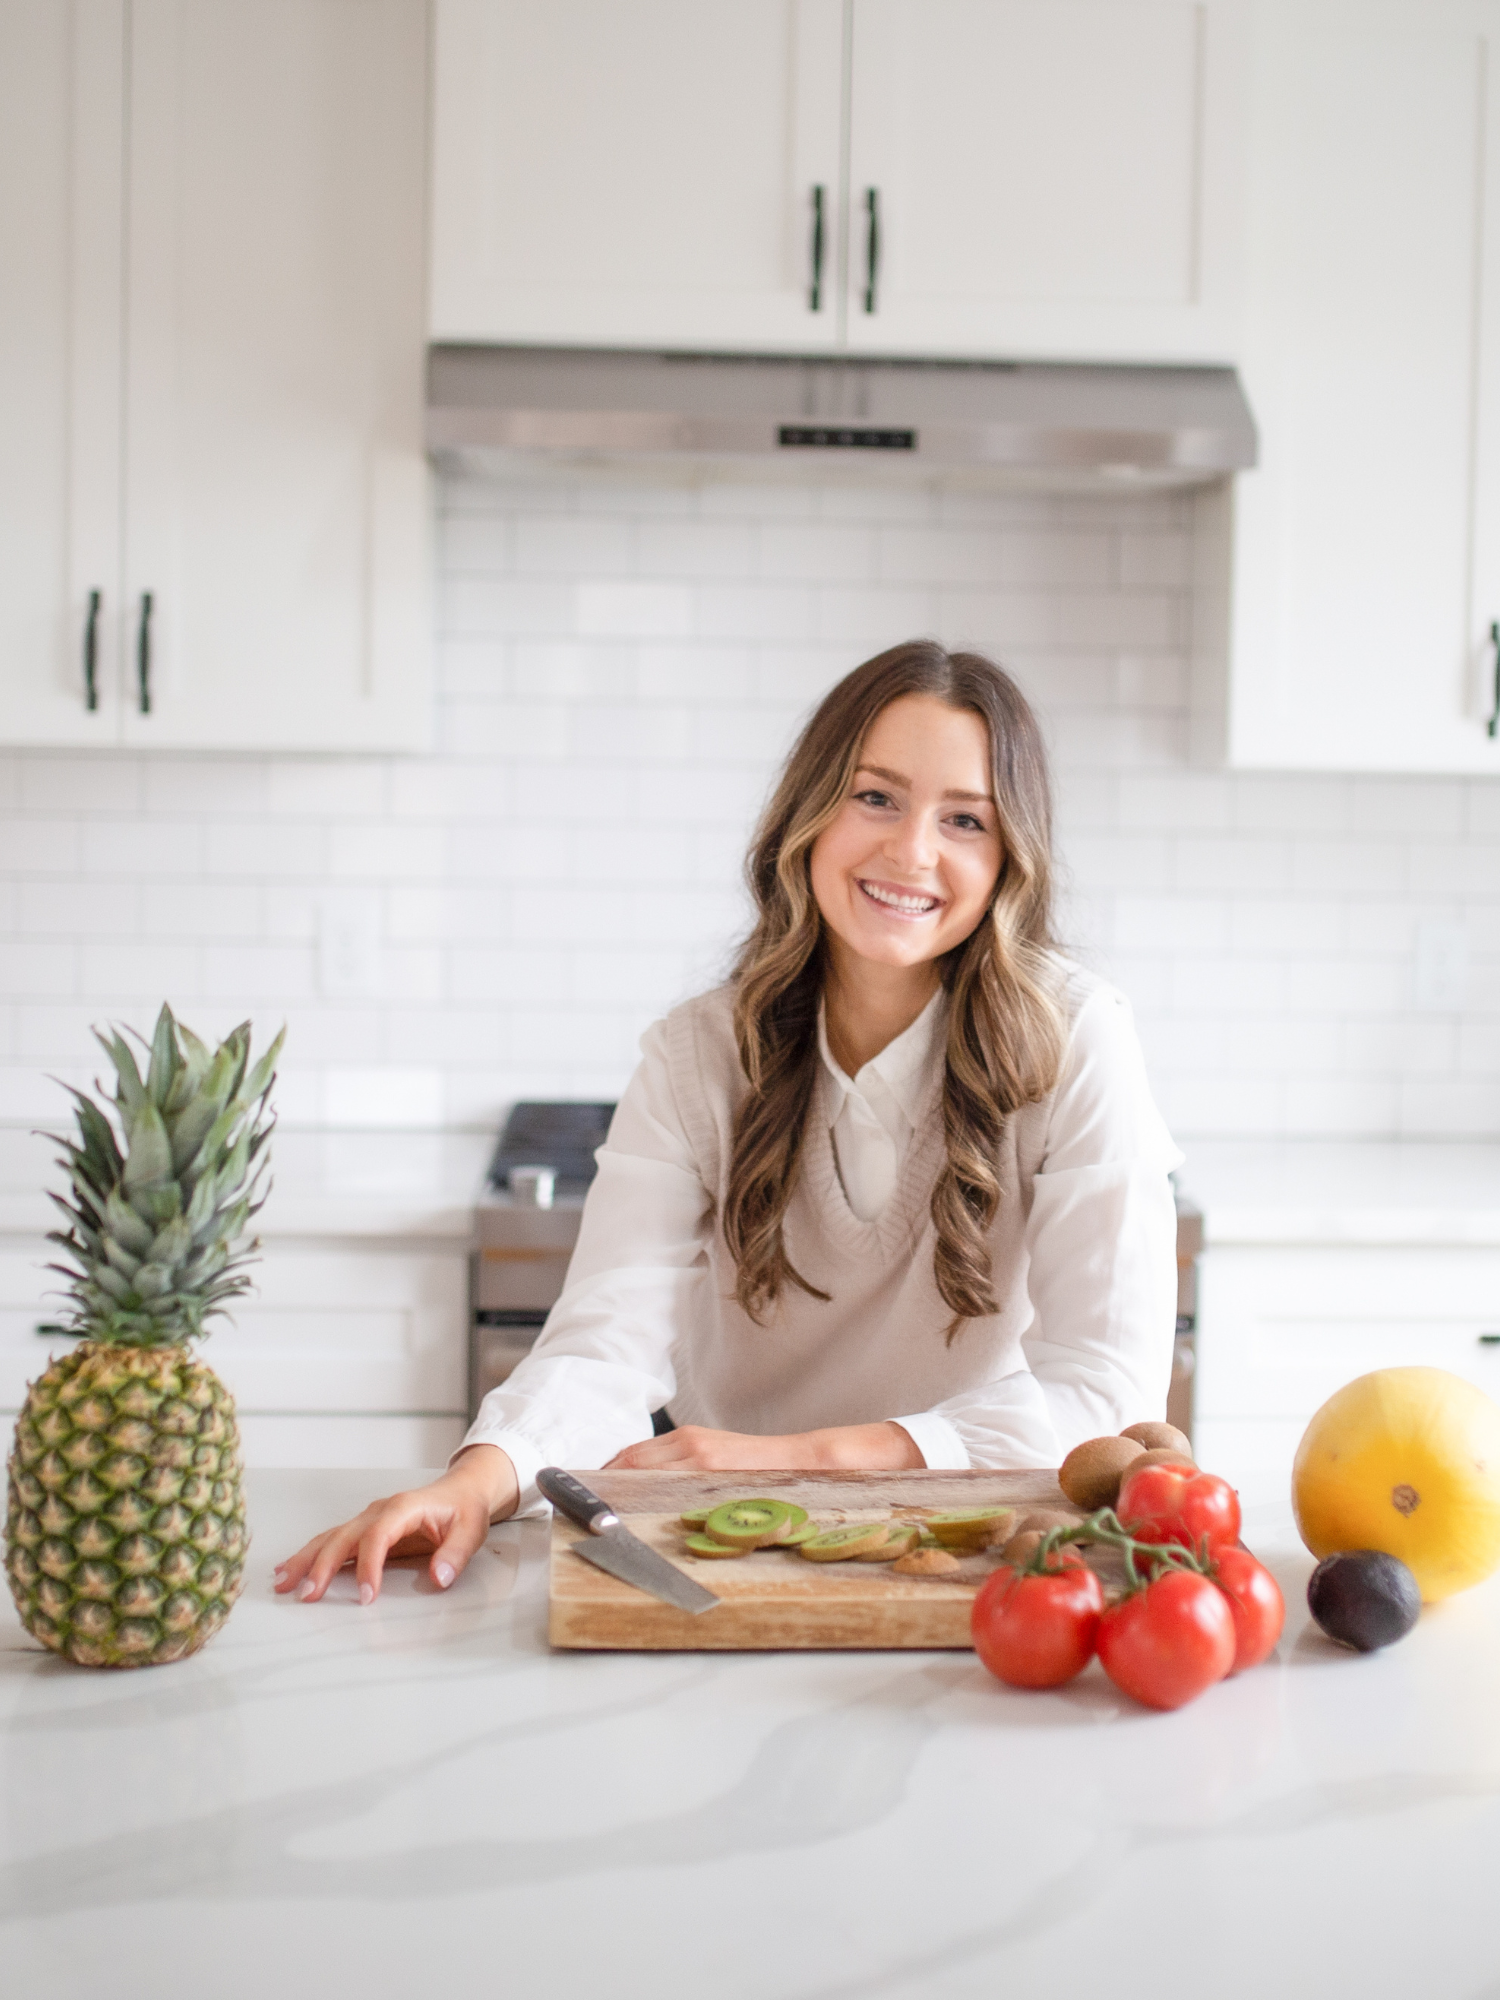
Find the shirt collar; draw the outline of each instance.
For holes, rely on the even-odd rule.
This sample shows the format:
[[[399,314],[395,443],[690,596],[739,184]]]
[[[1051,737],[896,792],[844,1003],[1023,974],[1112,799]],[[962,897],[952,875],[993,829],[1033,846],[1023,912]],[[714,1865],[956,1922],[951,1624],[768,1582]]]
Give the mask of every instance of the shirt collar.
[[[825,1067],[843,1095],[862,1094],[872,1075],[887,1088],[910,1124],[915,1126],[922,1099],[925,1078],[946,996],[940,986],[914,1022],[858,1071],[852,1080],[833,1057],[827,1038],[825,1006],[820,1002],[818,1022],[819,1048]]]

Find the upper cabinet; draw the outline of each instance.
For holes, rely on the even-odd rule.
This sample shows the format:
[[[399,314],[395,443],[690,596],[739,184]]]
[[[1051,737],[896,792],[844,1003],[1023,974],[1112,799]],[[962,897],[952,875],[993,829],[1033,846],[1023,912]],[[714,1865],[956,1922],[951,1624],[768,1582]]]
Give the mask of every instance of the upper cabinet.
[[[283,750],[422,748],[431,738],[429,514],[422,434],[428,30],[425,0],[68,0],[25,0],[0,12],[0,146],[7,153],[0,230],[16,303],[0,405],[4,586],[0,598],[0,742]]]
[[[1500,619],[1500,7],[1483,0],[1259,0],[1251,107],[1246,302],[1240,366],[1261,434],[1261,466],[1236,483],[1227,750],[1234,764],[1285,769],[1500,772],[1500,740],[1488,733],[1498,694],[1494,623]]]
[[[1230,361],[1233,357],[1238,278],[1244,19],[1240,6],[1195,0],[853,0],[848,344],[867,351],[1097,360]]]
[[[1237,297],[1242,0],[747,0],[711,7],[698,0],[438,0],[432,301],[435,340],[601,345],[1159,361],[1230,359]]]
[[[807,351],[833,345],[837,334],[844,11],[842,0],[630,0],[437,0],[432,311],[434,339],[599,345],[680,345]]]

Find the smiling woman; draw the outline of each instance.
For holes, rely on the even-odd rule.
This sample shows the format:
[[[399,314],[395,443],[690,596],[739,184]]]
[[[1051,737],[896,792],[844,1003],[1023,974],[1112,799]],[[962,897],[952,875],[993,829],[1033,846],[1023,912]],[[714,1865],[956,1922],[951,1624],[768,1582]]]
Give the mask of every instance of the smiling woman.
[[[482,1542],[491,1520],[540,1504],[534,1480],[542,1465],[740,1469],[1052,1467],[1080,1440],[1163,1414],[1175,1316],[1175,1227],[1168,1173],[1179,1157],[1152,1103],[1125,999],[1061,955],[1051,937],[1050,795],[1040,731],[1015,682],[989,660],[916,641],[866,662],[829,693],[798,740],[756,835],[746,869],[758,916],[727,984],[680,1007],[650,1030],[598,1161],[566,1287],[530,1357],[488,1398],[451,1470],[429,1488],[379,1501],[280,1565],[277,1588],[315,1599],[349,1560],[369,1602],[389,1553],[430,1553],[433,1579],[446,1588]],[[672,1428],[653,1436],[653,1413],[666,1409]]]

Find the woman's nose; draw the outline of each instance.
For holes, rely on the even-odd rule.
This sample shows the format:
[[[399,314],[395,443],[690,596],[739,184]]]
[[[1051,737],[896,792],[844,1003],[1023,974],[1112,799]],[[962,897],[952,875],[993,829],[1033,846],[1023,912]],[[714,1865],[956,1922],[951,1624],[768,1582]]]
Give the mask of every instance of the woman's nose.
[[[891,860],[910,872],[919,872],[934,867],[937,856],[937,828],[928,815],[913,813],[904,815],[892,830],[888,848]]]

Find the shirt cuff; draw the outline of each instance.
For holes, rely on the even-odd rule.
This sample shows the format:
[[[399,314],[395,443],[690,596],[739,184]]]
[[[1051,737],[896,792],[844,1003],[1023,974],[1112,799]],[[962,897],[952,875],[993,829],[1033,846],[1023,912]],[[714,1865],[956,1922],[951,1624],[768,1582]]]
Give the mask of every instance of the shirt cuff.
[[[930,1411],[918,1414],[889,1419],[905,1429],[921,1453],[927,1468],[937,1470],[961,1470],[970,1468],[970,1457],[956,1429],[947,1419]]]
[[[449,1460],[450,1468],[463,1451],[473,1445],[492,1445],[503,1451],[511,1461],[520,1490],[520,1497],[512,1518],[541,1513],[547,1505],[536,1488],[536,1474],[547,1461],[531,1442],[513,1430],[501,1429],[486,1431],[475,1426]]]

